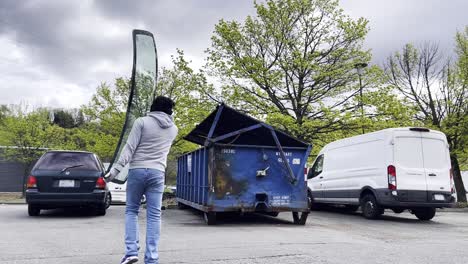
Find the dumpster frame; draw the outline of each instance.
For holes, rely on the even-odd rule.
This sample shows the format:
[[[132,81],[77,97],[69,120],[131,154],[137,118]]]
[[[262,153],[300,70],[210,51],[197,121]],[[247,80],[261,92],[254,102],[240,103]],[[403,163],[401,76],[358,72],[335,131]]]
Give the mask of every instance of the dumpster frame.
[[[312,145],[303,142],[285,133],[275,129],[271,126],[248,116],[229,107],[224,104],[220,104],[214,112],[213,112],[189,134],[184,139],[204,147],[180,156],[178,162],[177,185],[178,190],[176,194],[179,194],[179,189],[182,185],[179,181],[182,166],[187,166],[187,164],[180,164],[183,157],[187,156],[199,151],[203,151],[204,159],[200,162],[208,162],[210,149],[222,146],[229,146],[239,148],[251,148],[274,149],[279,152],[283,161],[287,161],[286,155],[284,150],[303,150],[305,152],[300,162],[300,168],[304,168],[311,151]],[[206,205],[184,199],[177,195],[177,200],[180,208],[184,208],[188,206],[204,212],[205,221],[210,225],[216,223],[216,212],[238,211],[240,209],[220,208],[210,205]],[[252,140],[237,144],[232,142],[236,141],[239,137],[260,129],[266,129],[271,136],[272,141],[265,145],[250,144]],[[303,208],[274,208],[274,210],[265,213],[274,215],[280,212],[292,211],[293,215],[294,223],[304,225],[311,207],[306,202],[307,206]],[[288,181],[293,185],[297,185],[299,181],[304,180],[306,196],[307,198],[307,182],[304,175],[304,170],[299,170],[295,175],[289,162],[281,162],[284,166],[287,172]],[[247,125],[234,126],[217,133],[215,133],[216,129],[220,129],[219,122],[224,111],[242,121],[239,123],[247,123]],[[208,179],[201,188],[209,192],[210,185]],[[281,141],[288,142],[295,146],[289,146],[283,147]],[[242,209],[241,212],[255,212],[255,210],[247,209]],[[234,137],[234,140],[230,143],[225,141]],[[202,173],[208,174],[208,170]],[[209,124],[209,130],[207,129]]]

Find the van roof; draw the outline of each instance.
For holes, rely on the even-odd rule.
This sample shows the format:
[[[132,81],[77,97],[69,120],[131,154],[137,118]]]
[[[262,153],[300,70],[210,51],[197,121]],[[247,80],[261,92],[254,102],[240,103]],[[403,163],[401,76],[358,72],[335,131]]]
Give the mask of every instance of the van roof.
[[[336,145],[341,145],[346,142],[350,142],[361,139],[362,138],[374,138],[376,139],[384,137],[386,135],[391,134],[395,131],[407,131],[411,129],[427,129],[428,131],[423,133],[434,133],[442,135],[445,137],[445,134],[439,131],[425,128],[407,127],[399,127],[395,128],[389,128],[364,134],[358,135],[355,136],[342,139],[331,142],[324,146],[320,152],[321,153],[325,150],[326,150]]]

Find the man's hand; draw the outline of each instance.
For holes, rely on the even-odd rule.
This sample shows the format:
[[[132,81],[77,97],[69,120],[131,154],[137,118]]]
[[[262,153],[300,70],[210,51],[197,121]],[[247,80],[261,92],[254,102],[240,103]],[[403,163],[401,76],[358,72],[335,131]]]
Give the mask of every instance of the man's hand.
[[[104,175],[104,180],[107,182],[111,182],[120,172],[120,171],[114,168],[112,168],[108,173]]]
[[[107,182],[111,182],[112,181],[111,174],[109,171],[108,173],[104,175],[104,180]]]

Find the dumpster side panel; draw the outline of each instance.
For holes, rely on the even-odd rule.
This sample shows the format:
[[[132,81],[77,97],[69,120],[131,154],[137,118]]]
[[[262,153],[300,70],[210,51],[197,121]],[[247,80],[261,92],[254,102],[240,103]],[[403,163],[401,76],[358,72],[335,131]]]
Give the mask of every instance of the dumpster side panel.
[[[291,211],[308,211],[307,198],[307,185],[304,176],[304,165],[303,161],[307,149],[284,148],[286,158],[293,171],[294,175],[300,175],[296,183],[290,183],[289,172],[280,154],[276,148],[257,146],[246,147],[232,146],[214,146],[212,153],[213,157],[212,164],[213,192],[209,193],[213,206],[212,211],[264,211],[268,212]]]
[[[194,205],[207,206],[208,196],[207,194],[208,190],[208,152],[206,148],[202,148],[193,152],[183,155],[178,158],[177,175],[177,190],[176,195],[179,200],[185,203],[190,203]]]
[[[177,197],[179,201],[203,211],[213,211],[217,212],[236,211],[253,212],[308,211],[307,198],[307,186],[304,176],[304,164],[303,160],[306,156],[307,149],[299,148],[284,148],[286,158],[294,174],[298,178],[296,183],[291,183],[288,170],[278,150],[274,147],[254,146],[232,146],[217,145],[200,149],[182,156],[178,159],[177,186]]]

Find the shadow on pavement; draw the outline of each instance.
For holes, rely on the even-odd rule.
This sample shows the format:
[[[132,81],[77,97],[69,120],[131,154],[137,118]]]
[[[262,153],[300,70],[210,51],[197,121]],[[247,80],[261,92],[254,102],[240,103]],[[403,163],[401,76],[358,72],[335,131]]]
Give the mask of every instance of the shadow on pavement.
[[[315,211],[311,211],[310,215],[312,215],[323,212],[324,213],[348,215],[352,217],[356,217],[360,218],[364,221],[377,222],[383,221],[392,222],[404,223],[419,224],[432,224],[430,225],[438,224],[442,224],[437,221],[437,213],[433,220],[429,221],[422,221],[418,219],[412,214],[407,211],[400,216],[394,213],[390,210],[385,210],[385,212],[379,219],[371,220],[365,219],[362,215],[360,211],[351,212],[341,207],[327,206]],[[408,216],[411,217],[413,218],[408,218]]]
[[[237,212],[225,212],[221,213],[217,213],[216,220],[216,225],[221,225],[225,226],[234,225],[238,226],[247,225],[271,225],[277,224],[290,225],[294,226],[291,212],[286,212],[280,213],[279,217],[274,217],[258,213],[246,213],[242,214]],[[206,225],[204,219],[203,212],[199,211],[195,209],[184,209],[189,213],[193,214],[198,217],[199,217],[199,221],[195,222],[185,222],[181,224],[185,225]],[[287,215],[291,220],[285,220]]]

